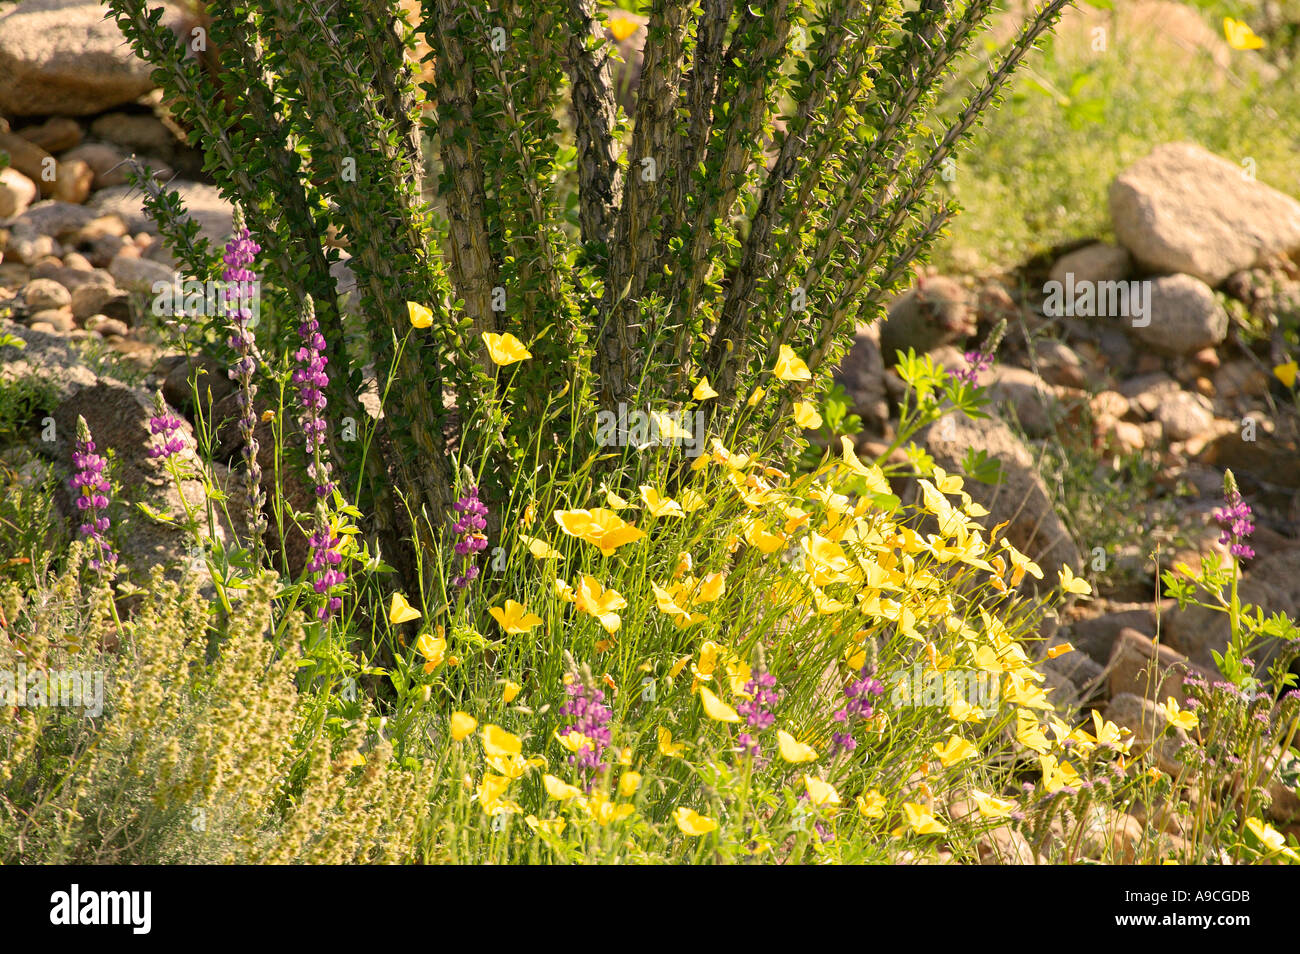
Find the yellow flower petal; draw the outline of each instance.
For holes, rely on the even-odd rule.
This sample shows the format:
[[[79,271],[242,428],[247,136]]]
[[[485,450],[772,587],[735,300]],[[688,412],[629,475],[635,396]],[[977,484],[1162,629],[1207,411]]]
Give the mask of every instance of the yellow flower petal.
[[[401,593],[394,593],[392,599],[388,616],[390,623],[394,625],[421,618],[421,612],[410,605],[406,598]]]
[[[420,304],[408,300],[407,304],[409,320],[413,327],[421,329],[427,328],[431,326],[433,321],[433,314],[429,308]]]
[[[674,810],[673,817],[678,828],[685,834],[691,837],[700,837],[717,829],[718,825],[716,821],[700,814],[689,808],[682,806]]]
[[[510,333],[500,334],[485,332],[482,337],[487,347],[490,360],[498,366],[507,366],[533,357],[520,340]]]
[[[806,381],[811,380],[811,374],[805,362],[794,353],[793,349],[786,345],[780,345],[778,359],[774,371],[777,378],[786,381]]]
[[[702,401],[718,397],[718,394],[711,386],[707,377],[703,377],[696,385],[692,393],[693,400]]]
[[[815,761],[817,757],[817,752],[812,746],[797,741],[788,733],[783,730],[777,732],[780,754],[785,761],[796,764]]]
[[[721,700],[713,693],[705,687],[701,686],[699,692],[706,715],[713,720],[728,723],[739,723],[741,718],[735,709]]]
[[[477,726],[477,719],[462,711],[457,711],[452,714],[450,721],[450,729],[453,740],[459,742],[469,736]]]
[[[563,801],[578,797],[583,794],[581,789],[569,784],[550,774],[543,774],[543,784],[548,795],[553,799]]]
[[[793,406],[793,417],[795,422],[801,429],[810,430],[815,430],[821,427],[823,423],[822,417],[814,406],[807,402],[796,402]]]

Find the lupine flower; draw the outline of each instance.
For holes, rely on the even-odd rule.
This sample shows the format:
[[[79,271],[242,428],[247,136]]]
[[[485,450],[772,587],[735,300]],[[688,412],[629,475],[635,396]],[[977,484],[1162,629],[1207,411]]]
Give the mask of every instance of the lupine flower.
[[[463,564],[463,570],[453,577],[452,583],[458,588],[464,588],[477,578],[479,570],[475,562],[475,555],[487,547],[487,538],[483,532],[486,528],[488,509],[478,496],[478,487],[471,485],[465,494],[453,504],[454,509],[460,516],[452,528],[459,538],[454,547],[455,552]]]
[[[331,594],[333,590],[346,581],[346,575],[340,568],[342,560],[341,539],[326,523],[309,537],[311,556],[306,570],[315,577],[314,588],[316,593],[327,598],[316,614],[322,622],[341,609],[341,598]]]
[[[832,747],[835,752],[841,751],[852,752],[856,747],[857,743],[852,731],[855,723],[868,721],[874,714],[871,697],[881,695],[884,689],[883,685],[873,677],[874,666],[866,666],[859,673],[860,678],[853,681],[844,690],[847,701],[845,707],[835,712],[833,719],[845,726],[845,731],[832,733]]]
[[[237,384],[236,400],[240,409],[239,428],[243,445],[245,491],[253,538],[258,539],[265,522],[262,509],[265,500],[261,488],[261,473],[258,461],[259,445],[255,437],[255,415],[254,402],[257,391],[254,375],[260,359],[251,325],[252,313],[247,304],[252,294],[257,275],[249,268],[261,248],[244,225],[242,210],[236,205],[233,214],[233,231],[222,257],[226,267],[223,272],[225,304],[231,325],[231,333],[228,343],[238,356],[227,375]]]
[[[950,374],[957,380],[974,385],[976,385],[979,374],[991,367],[998,347],[1005,332],[1006,323],[1004,319],[995,327],[982,345],[977,349],[965,352],[963,356],[967,366]]]
[[[154,398],[155,414],[148,419],[151,435],[159,438],[158,442],[149,448],[147,453],[150,458],[165,461],[184,449],[184,441],[178,432],[182,424],[181,420],[168,409],[160,392]]]
[[[1252,559],[1256,552],[1244,542],[1254,531],[1252,508],[1243,501],[1231,470],[1225,471],[1224,494],[1226,508],[1214,512],[1214,518],[1221,526],[1223,531],[1219,543],[1229,545],[1229,552],[1234,556],[1244,559]]]
[[[297,386],[301,411],[300,424],[309,458],[308,474],[316,483],[316,496],[323,499],[333,490],[333,483],[329,480],[330,466],[323,453],[327,425],[324,415],[327,400],[325,393],[329,378],[325,370],[328,360],[324,353],[325,341],[314,313],[314,304],[309,295],[304,302],[304,319],[298,330],[302,345],[294,355],[299,367],[293,374],[292,381]]]
[[[346,581],[346,575],[341,569],[341,540],[331,525],[324,499],[333,491],[333,483],[329,480],[330,468],[324,449],[326,425],[324,414],[326,399],[324,390],[330,381],[324,369],[328,361],[324,354],[325,342],[314,312],[314,304],[310,296],[306,296],[303,307],[303,320],[298,329],[302,345],[294,355],[300,367],[293,373],[292,381],[298,390],[300,413],[299,422],[309,460],[307,468],[308,475],[316,484],[316,529],[309,539],[312,549],[307,571],[315,576],[313,584],[316,592],[326,597],[325,603],[317,612],[323,622],[341,608],[341,598],[335,594],[336,588]]]
[[[771,673],[759,671],[745,685],[742,693],[747,699],[737,705],[737,712],[745,719],[746,731],[738,734],[737,741],[747,755],[761,756],[761,747],[754,735],[771,727],[775,721],[775,715],[769,710],[779,702],[780,695],[773,690],[777,680]]]
[[[603,760],[604,751],[612,742],[612,734],[607,725],[613,713],[605,703],[604,692],[582,678],[574,677],[565,687],[568,699],[560,709],[560,714],[573,720],[560,732],[563,738],[574,738],[574,732],[579,736],[569,760],[570,764],[591,775],[602,774],[608,770],[608,763]]]
[[[117,562],[117,556],[106,537],[111,522],[106,514],[110,484],[103,474],[107,459],[95,453],[96,448],[84,418],[79,415],[77,427],[77,442],[72,458],[75,473],[69,481],[70,488],[77,494],[76,505],[82,521],[79,526],[79,532],[91,545],[95,552],[88,562],[92,570],[103,571]]]

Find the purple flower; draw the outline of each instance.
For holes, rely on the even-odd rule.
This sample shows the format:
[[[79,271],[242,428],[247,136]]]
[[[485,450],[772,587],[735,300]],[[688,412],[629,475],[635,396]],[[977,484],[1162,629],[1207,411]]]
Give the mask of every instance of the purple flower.
[[[609,765],[603,759],[605,749],[612,744],[612,734],[607,725],[613,713],[605,703],[604,691],[575,676],[565,687],[568,699],[560,709],[560,715],[569,717],[570,721],[561,732],[564,737],[576,731],[586,739],[569,758],[569,763],[588,775],[587,787],[590,788],[592,777],[607,772]]]
[[[181,421],[166,405],[161,393],[157,392],[154,397],[155,413],[149,420],[150,434],[160,439],[146,451],[150,459],[160,459],[165,461],[184,449],[184,441],[178,432],[182,425]]]
[[[471,485],[462,497],[452,505],[459,517],[452,527],[458,538],[453,550],[462,561],[463,570],[452,578],[453,585],[462,589],[478,577],[479,570],[475,562],[475,555],[487,547],[487,537],[483,532],[487,526],[486,518],[488,510],[485,504],[479,499],[477,486]]]
[[[258,462],[259,445],[254,433],[256,425],[254,403],[257,391],[253,378],[260,359],[251,326],[252,312],[247,306],[254,292],[255,274],[249,267],[262,247],[250,238],[250,232],[244,225],[242,211],[236,205],[233,216],[233,233],[227,244],[223,259],[226,266],[223,272],[225,303],[231,324],[231,336],[227,341],[238,357],[227,374],[238,385],[236,400],[240,409],[239,429],[243,443],[245,493],[250,516],[253,522],[252,535],[256,541],[265,524],[260,466]]]
[[[325,498],[335,489],[330,477],[330,466],[324,446],[327,424],[323,413],[326,406],[325,388],[330,381],[324,369],[328,360],[324,354],[325,342],[314,312],[314,304],[310,296],[305,296],[303,320],[298,329],[302,345],[294,355],[300,367],[292,374],[292,381],[297,388],[300,408],[299,422],[308,456],[307,473],[316,484],[316,529],[310,539],[313,553],[306,569],[315,577],[313,584],[316,592],[327,597],[317,614],[323,622],[339,610],[342,602],[336,591],[347,579],[341,568],[340,538],[331,529]]]
[[[117,556],[106,537],[110,522],[106,512],[110,484],[103,474],[107,459],[95,453],[96,448],[84,418],[79,415],[76,447],[72,456],[75,473],[69,481],[70,488],[77,494],[75,503],[81,519],[78,531],[91,545],[94,553],[88,562],[91,568],[102,573],[116,563]]]
[[[313,585],[316,594],[326,597],[324,602],[317,612],[318,617],[323,623],[341,609],[342,599],[334,593],[336,587],[341,586],[346,580],[346,574],[339,568],[343,558],[340,549],[341,539],[325,524],[309,537],[311,554],[306,570],[315,577]]]
[[[844,707],[834,713],[833,719],[845,726],[845,731],[832,733],[832,752],[846,751],[851,753],[856,747],[857,742],[853,734],[854,725],[871,719],[875,711],[870,698],[883,694],[884,686],[874,678],[874,666],[866,666],[859,672],[859,678],[854,680],[845,688],[844,693],[847,701]]]
[[[757,757],[761,755],[760,743],[751,733],[759,733],[771,727],[775,722],[775,717],[771,710],[779,701],[780,695],[773,690],[777,678],[768,672],[760,671],[745,684],[742,694],[749,698],[737,705],[736,710],[745,720],[747,731],[739,734],[738,741],[745,753]]]
[[[1244,502],[1239,492],[1232,472],[1228,469],[1225,473],[1225,509],[1217,510],[1213,513],[1214,518],[1221,526],[1223,532],[1219,540],[1219,544],[1228,544],[1230,554],[1243,559],[1252,559],[1255,555],[1254,550],[1243,541],[1254,532],[1253,514],[1251,507]]]
[[[976,385],[979,374],[991,367],[998,347],[1005,332],[1006,321],[1002,319],[979,348],[964,352],[963,357],[967,367],[950,373],[953,378],[960,382]]]

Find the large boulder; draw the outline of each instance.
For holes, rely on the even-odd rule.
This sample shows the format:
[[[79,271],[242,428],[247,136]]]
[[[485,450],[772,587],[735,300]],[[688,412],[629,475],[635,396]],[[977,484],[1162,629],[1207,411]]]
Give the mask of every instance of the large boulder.
[[[153,89],[150,64],[136,57],[104,4],[95,0],[24,0],[0,18],[0,113],[12,116],[43,115],[92,115],[136,99]],[[184,14],[179,6],[164,2],[164,23],[177,28]]]
[[[1193,143],[1173,143],[1160,146],[1118,175],[1109,188],[1109,203],[1115,235],[1140,265],[1157,272],[1180,272],[1192,275],[1215,286],[1236,271],[1258,265],[1271,255],[1300,249],[1300,202],[1246,176],[1244,168]]]

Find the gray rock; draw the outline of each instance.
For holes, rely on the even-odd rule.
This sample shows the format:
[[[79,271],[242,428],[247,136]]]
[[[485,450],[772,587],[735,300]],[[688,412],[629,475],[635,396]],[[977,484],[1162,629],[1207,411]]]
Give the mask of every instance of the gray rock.
[[[0,113],[12,116],[51,115],[91,115],[134,100],[153,88],[150,64],[136,57],[113,19],[104,17],[108,9],[97,0],[24,0],[0,18]],[[165,3],[164,24],[176,24],[183,15],[179,7]]]
[[[40,147],[50,153],[61,153],[75,147],[81,142],[84,135],[81,125],[74,120],[66,117],[58,116],[49,119],[42,124],[25,127],[17,130],[16,134]]]
[[[1203,396],[1179,389],[1172,393],[1167,400],[1158,405],[1154,413],[1154,418],[1161,426],[1165,438],[1171,441],[1184,441],[1209,433],[1214,425],[1214,416],[1207,400]]]
[[[116,335],[124,337],[128,335],[130,330],[126,324],[118,319],[110,318],[101,314],[95,314],[85,320],[84,326],[87,331],[97,332],[102,336]]]
[[[38,234],[58,238],[77,232],[95,218],[95,214],[84,206],[55,199],[48,199],[36,203],[16,219],[14,225],[28,227]]]
[[[1229,317],[1209,286],[1199,279],[1187,274],[1176,274],[1155,279],[1150,282],[1149,310],[1144,324],[1139,325],[1128,319],[1124,325],[1131,335],[1146,345],[1168,354],[1185,355],[1219,344],[1227,335]]]
[[[1057,397],[1049,385],[1031,371],[1013,366],[997,364],[980,374],[979,382],[988,388],[990,402],[999,409],[1004,420],[1017,422],[1026,435],[1032,438],[1046,437],[1052,433],[1059,408]]]
[[[57,282],[47,278],[36,278],[23,288],[22,293],[28,308],[34,311],[45,309],[57,309],[70,305],[71,297],[67,289]]]
[[[859,324],[851,347],[834,371],[834,382],[843,387],[852,404],[852,412],[860,416],[865,431],[872,434],[883,434],[889,422],[889,411],[884,381],[885,372],[879,342],[879,330],[871,325]]]
[[[1300,202],[1261,183],[1247,179],[1239,165],[1189,142],[1162,145],[1121,173],[1110,186],[1109,201],[1115,235],[1141,265],[1153,271],[1188,273],[1213,286],[1235,271],[1255,265],[1271,254],[1300,249]]]
[[[119,292],[111,283],[106,284],[90,283],[83,285],[72,292],[70,301],[72,312],[77,319],[84,320],[95,314],[101,313],[106,303],[117,296]]]
[[[167,160],[172,156],[177,140],[171,131],[155,116],[116,112],[106,114],[95,119],[91,126],[92,136],[124,147],[131,153],[144,153]]]
[[[29,313],[27,320],[32,327],[39,326],[44,329],[50,329],[54,331],[64,333],[72,331],[75,327],[74,320],[70,310],[65,308],[50,308]]]
[[[108,270],[117,284],[123,289],[145,293],[151,293],[155,284],[159,282],[170,285],[176,278],[175,272],[166,265],[138,257],[131,257],[120,253],[110,264]]]
[[[168,187],[179,195],[189,217],[199,224],[201,234],[214,243],[223,244],[231,233],[232,206],[223,199],[215,186],[183,180],[174,180]],[[159,234],[157,227],[145,212],[140,193],[128,186],[119,186],[98,191],[87,205],[99,214],[115,213],[121,217],[132,234],[144,232],[155,236]]]
[[[10,167],[0,169],[0,219],[9,219],[22,215],[36,198],[38,193],[35,183],[21,172]]]
[[[1049,279],[1065,284],[1067,274],[1073,274],[1075,283],[1088,282],[1119,281],[1127,280],[1132,273],[1133,263],[1129,252],[1121,247],[1098,242],[1063,255],[1054,265]]]
[[[23,223],[19,223],[11,229],[4,251],[6,259],[29,265],[53,254],[55,250],[55,240],[49,236],[39,234],[29,225]]]

